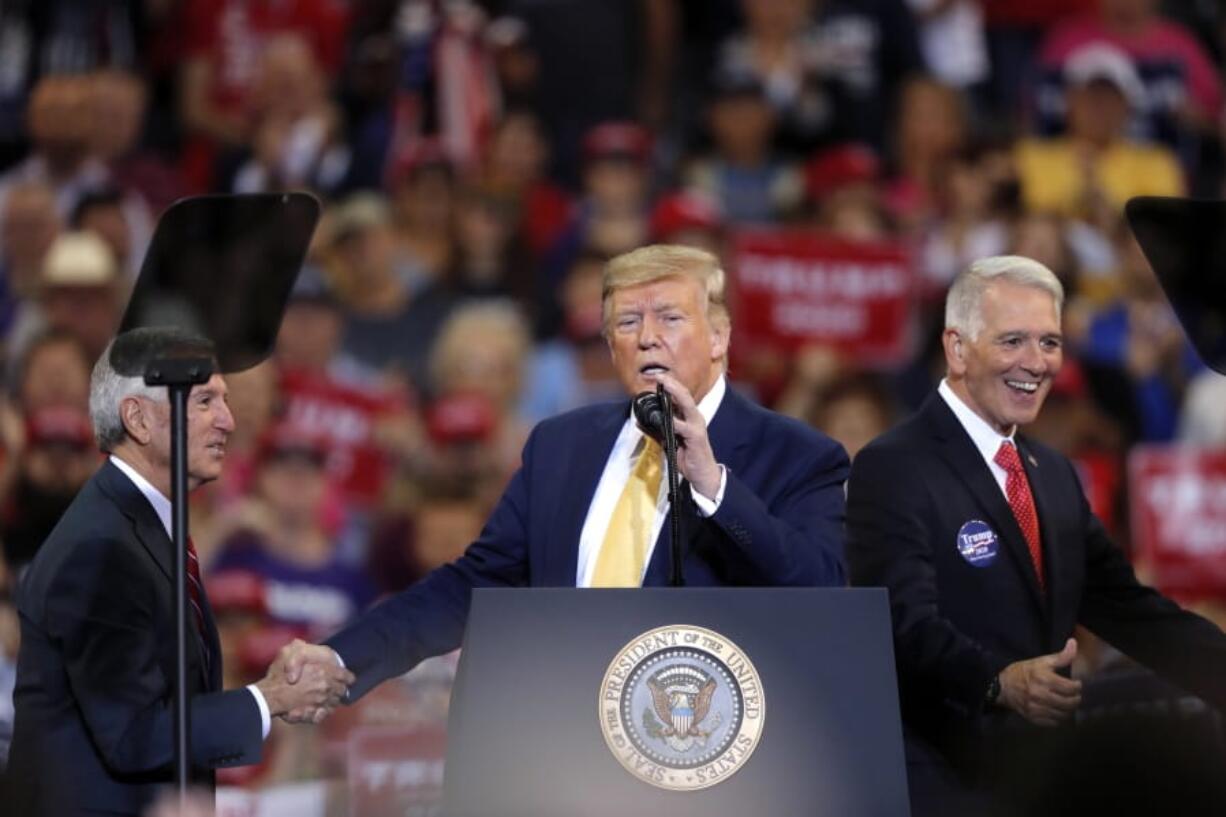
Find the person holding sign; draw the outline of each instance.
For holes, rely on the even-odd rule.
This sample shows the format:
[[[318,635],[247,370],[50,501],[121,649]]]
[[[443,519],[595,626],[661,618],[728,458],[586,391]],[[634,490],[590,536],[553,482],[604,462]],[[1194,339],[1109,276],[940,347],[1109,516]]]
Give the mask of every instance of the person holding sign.
[[[978,260],[956,278],[947,296],[943,342],[948,374],[917,414],[863,448],[855,460],[848,484],[848,561],[853,584],[889,588],[913,815],[983,815],[1047,813],[1047,778],[1068,738],[1067,729],[1081,702],[1082,684],[1069,676],[1078,647],[1071,633],[1080,623],[1128,655],[1212,703],[1226,703],[1226,636],[1215,626],[1139,583],[1129,562],[1091,512],[1072,464],[1060,454],[1022,436],[1017,429],[1035,419],[1062,363],[1062,286],[1048,268],[1025,257],[1007,256]]]

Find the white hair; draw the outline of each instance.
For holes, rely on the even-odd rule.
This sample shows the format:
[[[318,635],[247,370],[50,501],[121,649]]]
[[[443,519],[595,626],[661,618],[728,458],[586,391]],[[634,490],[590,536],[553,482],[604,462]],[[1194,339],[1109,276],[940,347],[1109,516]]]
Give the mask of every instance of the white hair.
[[[146,385],[143,376],[130,377],[119,374],[111,364],[112,339],[96,363],[91,374],[89,401],[89,412],[96,441],[100,450],[109,453],[126,438],[126,432],[120,412],[120,403],[128,397],[141,396],[158,402],[168,402],[168,390],[164,387]]]
[[[990,284],[997,280],[1005,280],[1019,285],[1042,290],[1050,294],[1054,301],[1058,317],[1061,313],[1064,299],[1064,289],[1056,275],[1042,263],[1023,256],[1008,255],[989,257],[975,261],[956,277],[947,295],[945,313],[945,328],[957,330],[972,340],[976,339],[984,326],[981,310],[982,296]]]

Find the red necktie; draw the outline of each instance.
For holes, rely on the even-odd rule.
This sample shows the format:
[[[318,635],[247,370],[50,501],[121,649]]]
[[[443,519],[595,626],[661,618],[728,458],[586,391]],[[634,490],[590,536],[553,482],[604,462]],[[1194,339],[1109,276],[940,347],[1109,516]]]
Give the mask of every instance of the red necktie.
[[[206,635],[202,604],[203,588],[198,558],[192,539],[188,536],[187,545],[187,587],[190,601],[204,648],[206,665],[209,661],[208,639]]]
[[[1025,537],[1038,580],[1040,588],[1044,588],[1044,577],[1039,524],[1036,509],[1023,466],[1015,446],[1003,441],[994,458],[995,463],[1007,472],[1006,493],[1009,504],[1019,526]]]

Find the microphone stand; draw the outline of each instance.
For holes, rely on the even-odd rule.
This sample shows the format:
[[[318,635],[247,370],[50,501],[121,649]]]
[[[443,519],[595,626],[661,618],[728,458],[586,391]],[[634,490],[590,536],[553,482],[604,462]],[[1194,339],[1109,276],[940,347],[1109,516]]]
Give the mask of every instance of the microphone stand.
[[[187,672],[186,648],[187,596],[186,590],[187,501],[187,400],[192,386],[207,382],[213,374],[213,362],[207,359],[171,359],[154,361],[148,367],[143,378],[148,386],[167,386],[171,407],[171,425],[172,539],[175,554],[174,581],[176,652],[173,718],[174,781],[181,809],[185,805],[190,765],[189,742],[190,727],[186,684]]]
[[[679,504],[679,482],[677,462],[677,440],[674,429],[671,400],[662,385],[657,384],[657,394],[660,400],[663,417],[664,450],[666,457],[668,480],[668,496],[670,508],[671,540],[670,545],[670,587],[684,587],[683,567],[681,511]]]

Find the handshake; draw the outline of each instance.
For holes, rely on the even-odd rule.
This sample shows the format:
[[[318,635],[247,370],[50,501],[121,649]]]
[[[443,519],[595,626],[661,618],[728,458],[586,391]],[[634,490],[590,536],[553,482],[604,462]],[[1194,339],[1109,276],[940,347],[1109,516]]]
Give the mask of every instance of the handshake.
[[[319,723],[348,698],[348,686],[355,681],[355,676],[343,667],[339,658],[333,650],[325,646],[309,644],[296,639],[282,648],[263,679],[254,684],[262,694],[272,716],[279,717],[290,723]]]

